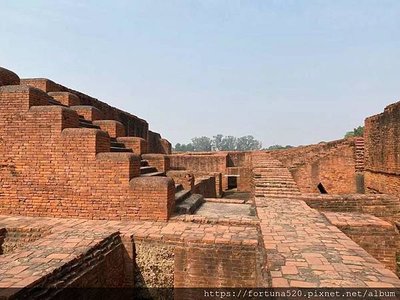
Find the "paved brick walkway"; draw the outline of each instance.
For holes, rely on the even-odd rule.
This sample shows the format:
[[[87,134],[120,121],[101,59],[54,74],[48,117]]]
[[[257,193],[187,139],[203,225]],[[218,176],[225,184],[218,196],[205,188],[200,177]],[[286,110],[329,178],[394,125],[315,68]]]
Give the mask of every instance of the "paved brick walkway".
[[[400,280],[395,274],[388,270],[379,262],[371,256],[336,227],[330,224],[326,218],[317,211],[311,208],[303,201],[295,199],[295,190],[289,192],[290,196],[286,198],[282,195],[275,197],[275,193],[267,193],[264,186],[260,191],[257,186],[257,181],[269,180],[273,182],[275,177],[283,186],[285,179],[276,175],[279,168],[284,168],[279,163],[264,156],[254,158],[254,165],[258,166],[255,181],[255,191],[256,195],[255,202],[266,252],[266,268],[272,287],[393,287],[400,287]],[[270,166],[274,167],[274,173],[269,173]],[[292,183],[289,177],[288,182]]]

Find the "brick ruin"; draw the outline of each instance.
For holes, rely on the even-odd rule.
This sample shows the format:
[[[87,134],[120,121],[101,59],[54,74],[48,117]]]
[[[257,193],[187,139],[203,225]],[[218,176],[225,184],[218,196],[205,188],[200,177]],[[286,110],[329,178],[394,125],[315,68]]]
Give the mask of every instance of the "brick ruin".
[[[82,93],[44,78],[21,79],[13,72],[0,67],[0,288],[25,288],[2,290],[6,298],[51,298],[67,287],[140,287],[140,293],[152,293],[154,287],[172,288],[187,287],[400,287],[399,273],[396,256],[400,250],[399,228],[400,216],[400,165],[398,143],[400,139],[400,103],[389,105],[382,114],[366,118],[364,138],[353,138],[277,151],[186,153],[171,153],[171,144],[159,134],[150,130],[146,121]],[[177,298],[193,298],[192,294]]]

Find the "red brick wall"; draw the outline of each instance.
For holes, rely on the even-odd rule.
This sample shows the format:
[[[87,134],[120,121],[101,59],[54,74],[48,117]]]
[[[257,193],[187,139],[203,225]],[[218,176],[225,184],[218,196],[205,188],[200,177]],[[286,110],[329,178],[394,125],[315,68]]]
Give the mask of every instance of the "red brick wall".
[[[298,197],[299,199],[303,200],[311,207],[321,211],[342,212],[356,212],[370,214],[390,222],[393,222],[400,219],[400,200],[396,197],[385,195],[359,194],[332,195],[304,194]]]
[[[203,195],[204,197],[213,198],[217,197],[217,195],[215,177],[211,176],[212,177],[204,177],[196,179],[194,187],[194,193]]]
[[[109,135],[110,137],[114,138],[121,137],[125,136],[125,128],[123,124],[117,121],[113,120],[95,120],[97,121],[93,121],[93,124],[98,126],[102,129],[100,130],[106,131]]]
[[[340,140],[327,143],[294,148],[286,150],[268,151],[273,157],[283,162],[284,165],[289,168],[301,192],[308,193],[319,193],[317,186],[321,182],[328,193],[336,193],[341,194],[357,192],[355,168],[356,167],[355,160],[355,148],[354,139],[347,139],[345,140]]]
[[[143,182],[139,180],[131,181],[132,177],[139,176],[140,159],[132,153],[110,153],[110,139],[107,133],[96,129],[78,128],[78,116],[75,111],[59,106],[44,106],[49,101],[49,96],[39,90],[22,86],[0,87],[0,191],[0,214],[17,214],[35,216],[74,217],[96,219],[168,219],[172,211],[171,206],[174,202],[173,183],[168,181],[161,182],[156,178],[146,178],[146,183],[152,187],[151,191],[143,187]]]
[[[400,101],[386,107],[383,113],[367,118],[365,122],[364,140],[365,144],[365,186],[367,192],[378,193],[385,193],[397,196],[400,194],[400,158],[399,154],[400,148]]]
[[[131,114],[118,109],[78,91],[73,90],[47,79],[36,78],[34,79],[22,79],[21,84],[32,86],[46,92],[68,92],[77,96],[81,105],[84,106],[92,106],[101,111],[103,115],[103,119],[110,120],[115,120],[121,122],[125,128],[127,136],[134,136],[143,138],[147,140],[149,144],[149,151],[152,153],[166,153],[165,151],[168,147],[167,141],[162,141],[161,136],[158,134],[148,130],[149,126],[146,121]]]
[[[399,234],[396,231],[393,225],[373,216],[367,214],[347,213],[323,213],[331,223],[336,226],[371,255],[385,265],[389,270],[396,272],[397,267],[396,258],[396,253],[400,244]]]
[[[196,175],[197,173],[206,174],[210,174],[210,176],[216,173],[222,173],[222,189],[225,190],[228,188],[228,184],[226,175],[227,174],[227,160],[228,154],[222,152],[213,154],[209,153],[193,154],[177,154],[169,155],[170,161],[170,168],[173,170],[185,170],[192,171]]]
[[[187,287],[214,287],[218,286],[223,287],[257,287],[260,279],[257,273],[257,249],[253,247],[217,244],[213,245],[199,245],[189,244],[175,247],[174,288]],[[182,292],[191,293],[190,289]],[[197,299],[196,297],[191,299]]]
[[[76,106],[72,106],[69,108],[77,112],[79,116],[81,116],[85,119],[91,121],[99,120],[103,120],[104,118],[104,116],[102,112],[96,108],[92,106],[87,106],[80,105]]]
[[[71,93],[67,92],[49,92],[48,95],[52,97],[56,100],[60,102],[62,104],[68,106],[79,106],[80,104],[80,102],[79,97]]]
[[[183,189],[193,191],[194,181],[194,174],[188,171],[182,171],[172,170],[167,172],[167,176],[173,179],[176,185],[177,184],[181,184],[183,187]]]
[[[137,137],[120,137],[116,139],[118,140],[117,141],[124,144],[126,148],[128,148],[132,149],[134,154],[136,155],[140,155],[148,153],[147,146],[147,141],[144,139]]]
[[[167,140],[163,139],[162,139],[160,134],[149,130],[147,135],[148,149],[148,153],[158,153],[167,154],[171,153],[171,146]]]
[[[161,154],[144,154],[143,156],[142,154],[142,159],[147,160],[149,164],[149,165],[154,167],[160,172],[167,172],[170,168],[170,160],[168,156]]]

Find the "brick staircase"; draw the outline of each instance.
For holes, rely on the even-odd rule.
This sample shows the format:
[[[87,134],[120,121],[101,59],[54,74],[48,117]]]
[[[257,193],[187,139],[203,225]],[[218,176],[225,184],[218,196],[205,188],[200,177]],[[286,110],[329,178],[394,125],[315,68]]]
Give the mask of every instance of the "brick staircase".
[[[253,168],[254,176],[254,186],[256,195],[261,195],[272,198],[284,198],[300,196],[301,194],[290,172],[281,162],[266,155],[257,155],[253,157],[254,165],[258,167]]]
[[[143,144],[147,141],[139,136],[126,136],[125,127],[118,119],[128,120],[142,127],[145,121],[97,101],[98,108],[90,105],[80,105],[83,96],[57,89],[62,87],[55,84],[49,91],[48,81],[43,79],[20,81],[16,74],[0,68],[0,175],[1,179],[0,184],[0,213],[36,216],[65,217],[118,220],[124,219],[167,220],[174,211],[175,199],[175,188],[171,179],[144,160],[140,160],[141,153],[136,150],[144,148]]]
[[[140,171],[141,177],[149,177],[158,176],[162,176],[166,177],[165,172],[159,171],[158,171],[156,167],[152,166],[150,166],[148,161],[143,159],[141,160],[141,164]]]
[[[364,158],[365,152],[364,148],[365,148],[364,144],[364,140],[362,137],[358,137],[354,139],[355,145],[355,166],[356,172],[363,172],[364,170]]]
[[[176,209],[175,210],[177,214],[194,214],[197,209],[205,202],[204,198],[201,194],[197,194],[193,193],[189,190],[185,190],[181,184],[177,184],[175,187],[176,192],[175,195],[175,205]]]

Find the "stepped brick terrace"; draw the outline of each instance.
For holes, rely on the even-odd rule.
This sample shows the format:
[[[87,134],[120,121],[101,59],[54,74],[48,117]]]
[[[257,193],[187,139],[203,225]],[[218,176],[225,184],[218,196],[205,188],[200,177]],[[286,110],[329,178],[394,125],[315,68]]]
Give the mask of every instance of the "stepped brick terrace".
[[[158,133],[151,131],[147,122],[141,118],[48,79],[40,78],[22,79],[10,70],[0,68],[0,299],[45,299],[72,297],[65,288],[104,287],[129,287],[150,299],[157,288],[278,288],[399,288],[400,165],[398,144],[400,140],[400,102],[388,106],[382,113],[366,118],[364,136],[277,151],[185,153],[171,153],[171,144]],[[194,299],[188,292],[175,297],[179,299]]]

